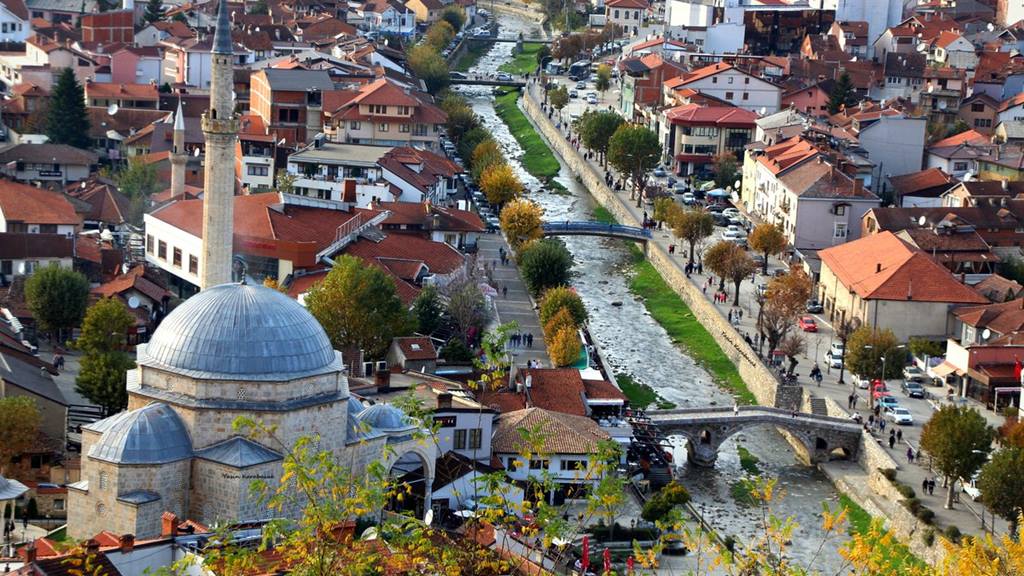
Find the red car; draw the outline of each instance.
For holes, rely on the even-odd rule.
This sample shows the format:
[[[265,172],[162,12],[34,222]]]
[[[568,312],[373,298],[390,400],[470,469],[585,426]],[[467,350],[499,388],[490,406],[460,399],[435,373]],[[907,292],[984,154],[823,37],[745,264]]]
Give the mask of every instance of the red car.
[[[798,325],[800,329],[806,332],[817,332],[817,326],[816,322],[814,318],[809,316],[803,316],[798,321]]]

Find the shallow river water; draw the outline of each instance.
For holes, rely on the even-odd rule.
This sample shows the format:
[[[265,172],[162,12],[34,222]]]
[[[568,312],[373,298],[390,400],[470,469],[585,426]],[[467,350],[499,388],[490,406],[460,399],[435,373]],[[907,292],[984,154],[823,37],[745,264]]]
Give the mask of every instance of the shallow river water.
[[[590,314],[590,329],[604,356],[615,370],[625,372],[656,390],[664,398],[682,407],[733,404],[732,396],[714,384],[708,373],[671,341],[666,332],[649,316],[644,307],[628,290],[628,249],[619,241],[590,237],[565,237],[565,243],[575,259],[573,283],[583,299]],[[742,476],[736,445],[742,445],[758,458],[764,475],[776,478],[783,494],[772,506],[778,516],[791,517],[799,526],[794,533],[788,556],[805,564],[815,557],[814,570],[833,574],[841,564],[834,541],[826,545],[822,554],[817,554],[821,540],[822,501],[835,507],[836,491],[818,470],[800,465],[788,443],[773,428],[756,428],[734,436],[723,445],[715,468],[681,467],[680,478],[692,493],[695,507],[723,535],[734,535],[739,542],[748,542],[756,532],[757,511],[737,504],[729,492],[732,484]],[[500,144],[533,199],[545,209],[545,218],[553,220],[591,220],[595,201],[564,166],[558,180],[571,194],[553,194],[542,189],[539,181],[524,171],[518,161],[523,152],[494,111],[490,88],[459,87]],[[513,43],[497,43],[470,72],[482,74],[495,74],[498,66],[511,58]],[[502,36],[513,36],[522,32],[527,39],[540,33],[537,24],[503,13],[499,17]],[[684,447],[676,448],[674,462],[686,463]]]

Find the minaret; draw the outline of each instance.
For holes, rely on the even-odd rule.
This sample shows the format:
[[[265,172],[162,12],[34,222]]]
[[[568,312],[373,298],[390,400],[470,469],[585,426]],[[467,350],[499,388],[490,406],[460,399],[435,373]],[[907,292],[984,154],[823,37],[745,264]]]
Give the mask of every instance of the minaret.
[[[171,197],[174,199],[180,199],[184,197],[185,177],[185,170],[188,157],[186,153],[184,144],[185,128],[181,102],[179,98],[178,105],[173,126],[173,147],[170,155],[171,171]]]
[[[232,281],[233,208],[235,185],[235,152],[239,121],[234,113],[233,78],[233,44],[226,0],[219,0],[219,10],[213,42],[209,109],[202,117],[202,128],[205,139],[205,159],[203,217],[203,244],[200,280],[200,288],[204,289]]]

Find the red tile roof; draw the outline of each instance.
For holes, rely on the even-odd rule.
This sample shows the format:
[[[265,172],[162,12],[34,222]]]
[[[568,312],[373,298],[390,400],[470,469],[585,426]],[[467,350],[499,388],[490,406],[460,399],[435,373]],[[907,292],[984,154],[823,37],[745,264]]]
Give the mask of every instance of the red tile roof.
[[[8,222],[13,221],[29,224],[56,224],[75,225],[79,224],[80,220],[71,203],[60,194],[47,191],[23,184],[7,180],[0,180],[0,213]]]
[[[483,232],[486,228],[483,222],[475,212],[444,207],[426,203],[400,202],[382,202],[373,206],[377,209],[390,211],[391,215],[382,223],[385,227],[402,225],[428,227],[432,225],[431,221],[435,215],[440,218],[438,230],[470,232]]]
[[[87,98],[108,98],[112,99],[127,98],[138,100],[150,100],[157,101],[159,97],[158,87],[154,84],[137,84],[86,82],[85,86],[85,90]]]
[[[890,177],[890,182],[897,193],[901,195],[914,195],[914,193],[932,188],[941,187],[952,186],[956,180],[939,168],[929,168],[924,170],[902,175]]]
[[[957,281],[948,270],[892,233],[886,231],[820,251],[819,255],[822,261],[846,288],[855,292],[863,299],[976,304],[987,303],[986,299],[970,288]]]
[[[133,289],[143,294],[156,302],[160,302],[165,298],[170,298],[172,294],[150,280],[144,277],[145,269],[141,264],[121,275],[91,290],[93,294],[102,297],[109,297],[122,294]]]
[[[426,337],[399,337],[392,341],[397,344],[406,360],[433,360],[437,358],[437,353],[430,338]]]
[[[758,117],[755,113],[741,108],[722,106],[703,106],[699,104],[692,103],[666,110],[664,115],[674,124],[701,125],[710,125],[726,127],[744,127],[753,128]]]
[[[1000,335],[1008,334],[1024,330],[1024,299],[1020,298],[1014,300],[979,306],[960,307],[953,313],[961,322],[977,329],[988,328]]]
[[[689,73],[682,77],[682,81],[671,87],[676,87],[691,83],[735,68],[727,63],[716,63],[700,68]]]
[[[126,222],[130,202],[113,184],[99,180],[83,181],[84,186],[76,186],[68,189],[68,195],[87,204],[89,209],[81,213],[83,219],[99,221],[106,223],[119,225]]]
[[[650,7],[646,0],[608,0],[604,3],[606,7],[616,8],[639,9],[646,9]]]
[[[797,164],[810,159],[819,154],[818,150],[809,142],[798,136],[795,136],[765,149],[763,154],[758,157],[758,162],[767,167],[773,174],[777,174]]]
[[[620,389],[610,382],[603,380],[583,380],[586,397],[590,399],[615,400],[620,400],[627,401],[626,397]]]
[[[525,382],[529,376],[531,385],[526,391],[530,406],[564,414],[586,416],[587,412],[584,400],[585,391],[579,370],[575,368],[543,368],[539,369],[521,369],[516,376],[517,382]]]

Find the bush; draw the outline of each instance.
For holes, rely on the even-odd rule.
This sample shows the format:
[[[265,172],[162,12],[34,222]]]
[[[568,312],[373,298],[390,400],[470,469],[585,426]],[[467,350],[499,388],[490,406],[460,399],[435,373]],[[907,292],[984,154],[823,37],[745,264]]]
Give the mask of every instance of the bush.
[[[573,289],[566,287],[556,287],[550,289],[545,292],[540,304],[539,315],[542,325],[547,323],[561,308],[566,307],[569,311],[577,325],[582,325],[587,320],[587,314],[586,309],[579,295]]]
[[[675,506],[683,505],[690,501],[690,496],[687,490],[681,485],[673,481],[654,494],[644,505],[642,510],[641,517],[650,522],[655,522],[664,518]]]
[[[886,468],[884,469],[880,468],[879,471],[885,478],[891,482],[895,482],[897,475],[897,470],[890,468]]]
[[[472,352],[460,338],[454,337],[444,345],[441,351],[441,356],[445,361],[452,362],[464,362],[472,360],[473,356]]]
[[[924,506],[922,506],[915,515],[918,519],[926,524],[932,525],[934,521],[935,514],[932,510]]]
[[[929,528],[922,532],[922,541],[929,547],[933,546],[935,541],[936,531],[934,528]]]
[[[904,498],[909,499],[916,499],[916,493],[914,489],[908,485],[900,483],[896,485],[897,490]]]
[[[959,543],[962,537],[960,530],[955,526],[949,526],[943,532],[945,536],[949,540],[954,543]]]
[[[572,255],[561,241],[556,239],[547,239],[530,243],[522,252],[519,259],[520,268],[523,278],[530,290],[535,296],[553,288],[567,284],[570,278],[570,273],[573,263]]]
[[[922,507],[921,501],[915,497],[911,497],[902,501],[903,505],[913,514],[916,516]]]

